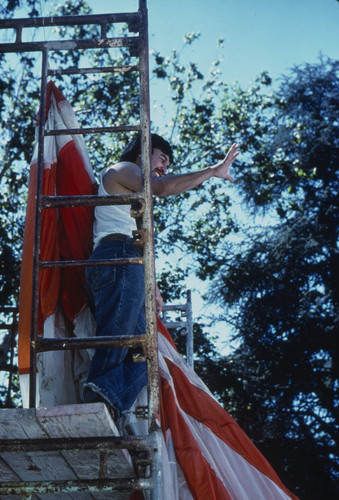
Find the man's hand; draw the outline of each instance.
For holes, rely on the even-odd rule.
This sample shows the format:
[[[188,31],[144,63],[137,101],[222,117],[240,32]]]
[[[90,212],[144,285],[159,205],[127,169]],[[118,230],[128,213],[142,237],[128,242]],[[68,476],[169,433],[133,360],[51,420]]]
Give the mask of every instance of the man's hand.
[[[156,286],[156,292],[155,296],[156,308],[156,312],[158,316],[162,311],[163,301],[163,300],[159,289],[157,283]]]
[[[235,142],[229,150],[224,159],[220,162],[212,166],[213,171],[213,176],[226,179],[234,183],[234,180],[229,173],[229,169],[231,165],[235,160],[239,154],[239,147]]]
[[[238,150],[239,146],[234,143],[223,160],[212,166],[178,175],[156,175],[152,176],[152,184],[153,194],[161,197],[179,194],[194,188],[212,177],[217,177],[226,179],[233,182],[233,179],[229,173],[229,168],[239,154]],[[103,177],[103,184],[106,191],[111,194],[120,194],[138,192],[142,191],[142,173],[139,165],[129,162],[120,162],[112,167],[108,168]]]

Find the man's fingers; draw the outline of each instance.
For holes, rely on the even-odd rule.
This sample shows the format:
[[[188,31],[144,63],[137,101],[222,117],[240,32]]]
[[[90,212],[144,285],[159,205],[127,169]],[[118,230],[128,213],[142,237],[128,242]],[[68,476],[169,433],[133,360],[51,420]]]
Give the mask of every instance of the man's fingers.
[[[239,150],[239,145],[235,143],[233,143],[228,152],[226,156],[224,161],[226,161],[233,162],[239,154],[238,148]]]

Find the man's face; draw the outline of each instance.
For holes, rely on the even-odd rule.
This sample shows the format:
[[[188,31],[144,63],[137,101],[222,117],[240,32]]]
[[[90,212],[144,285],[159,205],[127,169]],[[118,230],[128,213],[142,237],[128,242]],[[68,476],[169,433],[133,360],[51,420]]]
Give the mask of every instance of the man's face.
[[[164,176],[165,175],[170,164],[169,157],[159,149],[155,148],[152,153],[152,173],[153,173],[158,177]]]

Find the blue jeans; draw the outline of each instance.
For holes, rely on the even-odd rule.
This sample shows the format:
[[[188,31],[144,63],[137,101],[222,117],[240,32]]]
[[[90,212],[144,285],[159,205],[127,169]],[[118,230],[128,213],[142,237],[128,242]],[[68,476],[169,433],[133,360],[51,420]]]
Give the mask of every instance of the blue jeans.
[[[144,310],[144,282],[143,265],[128,264],[115,266],[95,266],[86,268],[86,286],[90,299],[94,306],[94,312],[97,336],[117,336],[146,334]],[[147,383],[146,362],[134,362],[127,357],[128,348],[107,349],[96,349],[90,365],[87,382],[84,391],[84,402],[91,402],[103,398],[113,407],[119,417],[123,411],[130,409],[142,388]],[[113,258],[123,258],[140,257],[140,250],[133,248],[130,242],[118,241],[106,241],[99,245],[89,259],[94,260]]]

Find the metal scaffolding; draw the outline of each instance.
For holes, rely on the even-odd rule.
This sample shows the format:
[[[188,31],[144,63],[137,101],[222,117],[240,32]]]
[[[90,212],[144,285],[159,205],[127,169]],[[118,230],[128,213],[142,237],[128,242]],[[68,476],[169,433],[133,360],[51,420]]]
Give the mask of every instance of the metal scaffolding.
[[[194,357],[193,359],[194,352],[193,329],[192,307],[191,290],[187,290],[186,297],[186,303],[182,304],[178,304],[164,305],[162,310],[163,312],[163,316],[162,320],[164,324],[168,330],[175,330],[179,328],[182,329],[182,335],[185,335],[186,339],[186,353],[187,363],[194,369]],[[172,320],[168,317],[168,313],[172,311],[176,311],[180,312],[180,320]]]
[[[18,372],[14,362],[15,349],[16,337],[18,329],[18,307],[2,307],[0,310],[0,314],[4,319],[0,323],[0,331],[7,332],[7,334],[4,334],[3,350],[4,358],[9,351],[9,360],[0,360],[0,372],[8,373],[8,382],[5,400],[6,407],[11,407],[11,398],[13,386],[13,375]]]
[[[34,408],[36,399],[36,362],[37,354],[44,351],[71,350],[87,348],[122,347],[142,347],[146,356],[148,372],[148,435],[133,438],[89,439],[49,439],[47,443],[42,440],[0,440],[0,451],[47,450],[64,450],[68,447],[75,449],[128,449],[136,464],[142,463],[144,471],[152,470],[143,477],[124,479],[100,478],[100,481],[68,480],[55,482],[51,481],[36,484],[32,482],[8,483],[2,483],[0,494],[5,496],[7,491],[12,494],[55,493],[82,491],[87,487],[94,491],[137,489],[150,492],[152,499],[161,499],[160,451],[162,437],[156,420],[159,413],[159,391],[157,349],[157,331],[155,305],[155,280],[153,235],[152,198],[150,174],[150,123],[148,41],[148,24],[146,0],[139,0],[139,12],[115,14],[0,20],[0,29],[15,29],[15,41],[0,44],[0,53],[38,52],[42,53],[38,159],[32,292],[30,386],[30,408]],[[97,337],[89,338],[45,339],[37,336],[38,322],[39,274],[42,269],[60,267],[98,265],[120,265],[125,264],[143,264],[145,280],[145,299],[146,335],[134,337]],[[48,135],[71,134],[83,134],[139,131],[141,135],[141,160],[144,183],[142,192],[128,195],[55,197],[42,195],[44,137]],[[41,218],[43,210],[51,208],[104,205],[117,204],[131,205],[131,215],[142,220],[141,227],[135,234],[135,239],[143,248],[143,256],[137,259],[110,259],[106,261],[80,261],[44,262],[40,260],[41,231]],[[135,125],[124,125],[112,127],[92,127],[79,129],[45,130],[47,81],[50,76],[58,75],[125,72],[138,70],[140,86],[140,122]],[[49,69],[48,58],[51,51],[113,48],[128,47],[132,55],[138,58],[138,64],[124,67],[113,66],[98,68],[67,68],[56,70]],[[54,26],[70,26],[93,25],[100,27],[100,37],[95,39],[59,40],[28,42],[23,40],[23,31],[27,28]],[[116,23],[126,23],[133,36],[108,37],[108,26]]]

